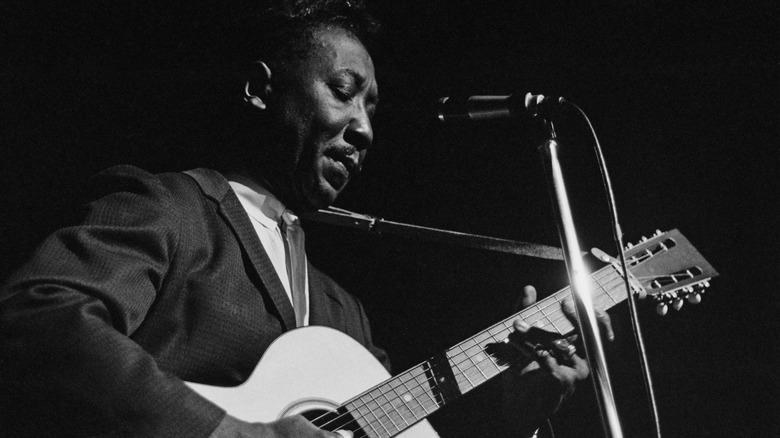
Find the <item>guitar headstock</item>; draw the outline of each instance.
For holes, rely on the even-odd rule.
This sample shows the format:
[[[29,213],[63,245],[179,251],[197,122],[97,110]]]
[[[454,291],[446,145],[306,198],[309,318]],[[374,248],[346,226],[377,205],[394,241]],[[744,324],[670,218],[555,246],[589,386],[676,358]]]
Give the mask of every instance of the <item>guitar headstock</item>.
[[[679,311],[685,300],[694,304],[701,302],[701,295],[709,285],[709,280],[718,275],[716,271],[676,228],[667,232],[658,231],[650,238],[644,238],[636,245],[629,245],[625,250],[626,261],[631,275],[643,290],[657,302],[656,310],[661,315],[665,315],[670,305]]]

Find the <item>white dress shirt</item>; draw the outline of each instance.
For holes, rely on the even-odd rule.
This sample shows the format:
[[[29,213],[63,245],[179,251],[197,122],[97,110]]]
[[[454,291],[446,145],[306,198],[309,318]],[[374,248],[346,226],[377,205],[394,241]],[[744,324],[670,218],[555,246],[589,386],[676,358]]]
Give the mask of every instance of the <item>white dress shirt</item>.
[[[284,240],[280,227],[281,215],[287,209],[277,198],[266,189],[252,181],[237,177],[230,177],[229,183],[236,194],[242,206],[249,216],[251,222],[262,245],[269,257],[291,303],[293,302],[287,267],[287,258]],[[305,303],[306,311],[303,325],[309,325],[309,292],[308,275],[305,275]]]

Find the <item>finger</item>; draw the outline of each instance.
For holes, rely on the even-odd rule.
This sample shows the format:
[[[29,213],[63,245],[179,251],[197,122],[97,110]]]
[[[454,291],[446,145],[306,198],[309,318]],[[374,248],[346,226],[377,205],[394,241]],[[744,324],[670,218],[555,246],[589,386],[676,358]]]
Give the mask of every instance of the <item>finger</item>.
[[[537,356],[537,361],[540,365],[540,367],[545,369],[548,371],[552,371],[556,369],[560,366],[554,356],[548,351],[544,349],[539,349],[535,351]]]
[[[537,293],[536,288],[530,285],[526,285],[523,290],[523,297],[521,301],[523,308],[525,308],[535,303],[537,298]]]
[[[605,334],[608,340],[613,341],[614,339],[614,332],[611,323],[611,319],[608,313],[602,310],[596,310],[596,318],[599,324],[605,332]],[[576,327],[578,319],[577,321],[576,311],[574,307],[573,299],[569,296],[564,299],[561,303],[562,310],[569,321]]]
[[[539,369],[540,367],[539,363],[535,360],[533,360],[526,366],[521,370],[520,371],[520,375],[522,375],[535,370]]]
[[[565,338],[563,338],[552,341],[552,349],[550,350],[556,357],[556,359],[563,359],[564,361],[572,357],[576,353],[576,349],[575,345]]]
[[[514,330],[522,334],[527,333],[531,326],[524,321],[520,319],[517,319],[513,321],[513,326]]]
[[[597,311],[596,316],[599,323],[605,331],[606,336],[609,341],[614,341],[614,334],[611,323],[611,319],[608,313],[601,311]]]
[[[534,287],[529,285],[524,287],[522,292],[519,298],[514,302],[513,311],[518,312],[523,309],[535,303],[536,299],[536,291]]]
[[[574,369],[577,380],[582,380],[588,377],[589,373],[589,368],[587,363],[584,359],[579,356],[575,354],[570,360],[571,362],[571,368]]]
[[[573,300],[571,296],[567,296],[561,303],[561,307],[565,315],[570,322],[575,326],[577,326],[577,320],[576,311],[574,305]]]
[[[339,435],[342,438],[353,438],[354,435],[353,432],[344,430],[338,430],[334,432]]]
[[[589,373],[589,369],[586,361],[575,354],[568,360],[566,365],[560,364],[547,350],[541,350],[536,352],[538,357],[537,362],[539,362],[541,367],[547,370],[561,382],[566,384],[567,386],[572,385],[577,381],[581,381],[588,377]]]

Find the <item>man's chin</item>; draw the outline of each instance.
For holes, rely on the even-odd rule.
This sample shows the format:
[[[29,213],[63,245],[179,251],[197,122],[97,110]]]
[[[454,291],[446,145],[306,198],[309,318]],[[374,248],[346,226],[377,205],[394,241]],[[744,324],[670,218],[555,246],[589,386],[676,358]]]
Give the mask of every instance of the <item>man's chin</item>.
[[[308,212],[326,208],[333,204],[338,196],[339,192],[335,190],[329,185],[326,183],[322,186],[318,187],[318,190],[309,193],[304,198],[304,204],[299,207],[302,211],[300,212]]]

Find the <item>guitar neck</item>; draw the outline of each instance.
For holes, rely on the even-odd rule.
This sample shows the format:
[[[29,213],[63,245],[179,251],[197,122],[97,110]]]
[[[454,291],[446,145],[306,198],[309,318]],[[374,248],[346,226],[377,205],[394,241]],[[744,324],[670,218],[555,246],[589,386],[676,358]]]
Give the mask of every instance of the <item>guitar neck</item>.
[[[512,331],[513,322],[519,318],[532,326],[563,335],[572,332],[575,328],[564,313],[560,304],[572,291],[567,287],[488,328],[474,336],[450,348],[446,353],[448,359],[451,363],[460,393],[466,393],[505,370],[509,365],[500,363],[493,357],[485,353],[487,344],[503,343]],[[611,266],[606,266],[591,276],[591,290],[594,307],[606,310],[626,299],[623,277]]]
[[[563,313],[560,304],[571,292],[568,287],[486,329],[443,352],[348,401],[341,407],[350,413],[370,437],[393,437],[457,398],[503,372],[509,366],[487,353],[489,344],[502,344],[512,331],[512,322],[520,317],[530,325],[564,335],[575,329]],[[606,266],[591,276],[593,301],[595,306],[602,309],[607,309],[626,299],[622,277],[613,266]]]

